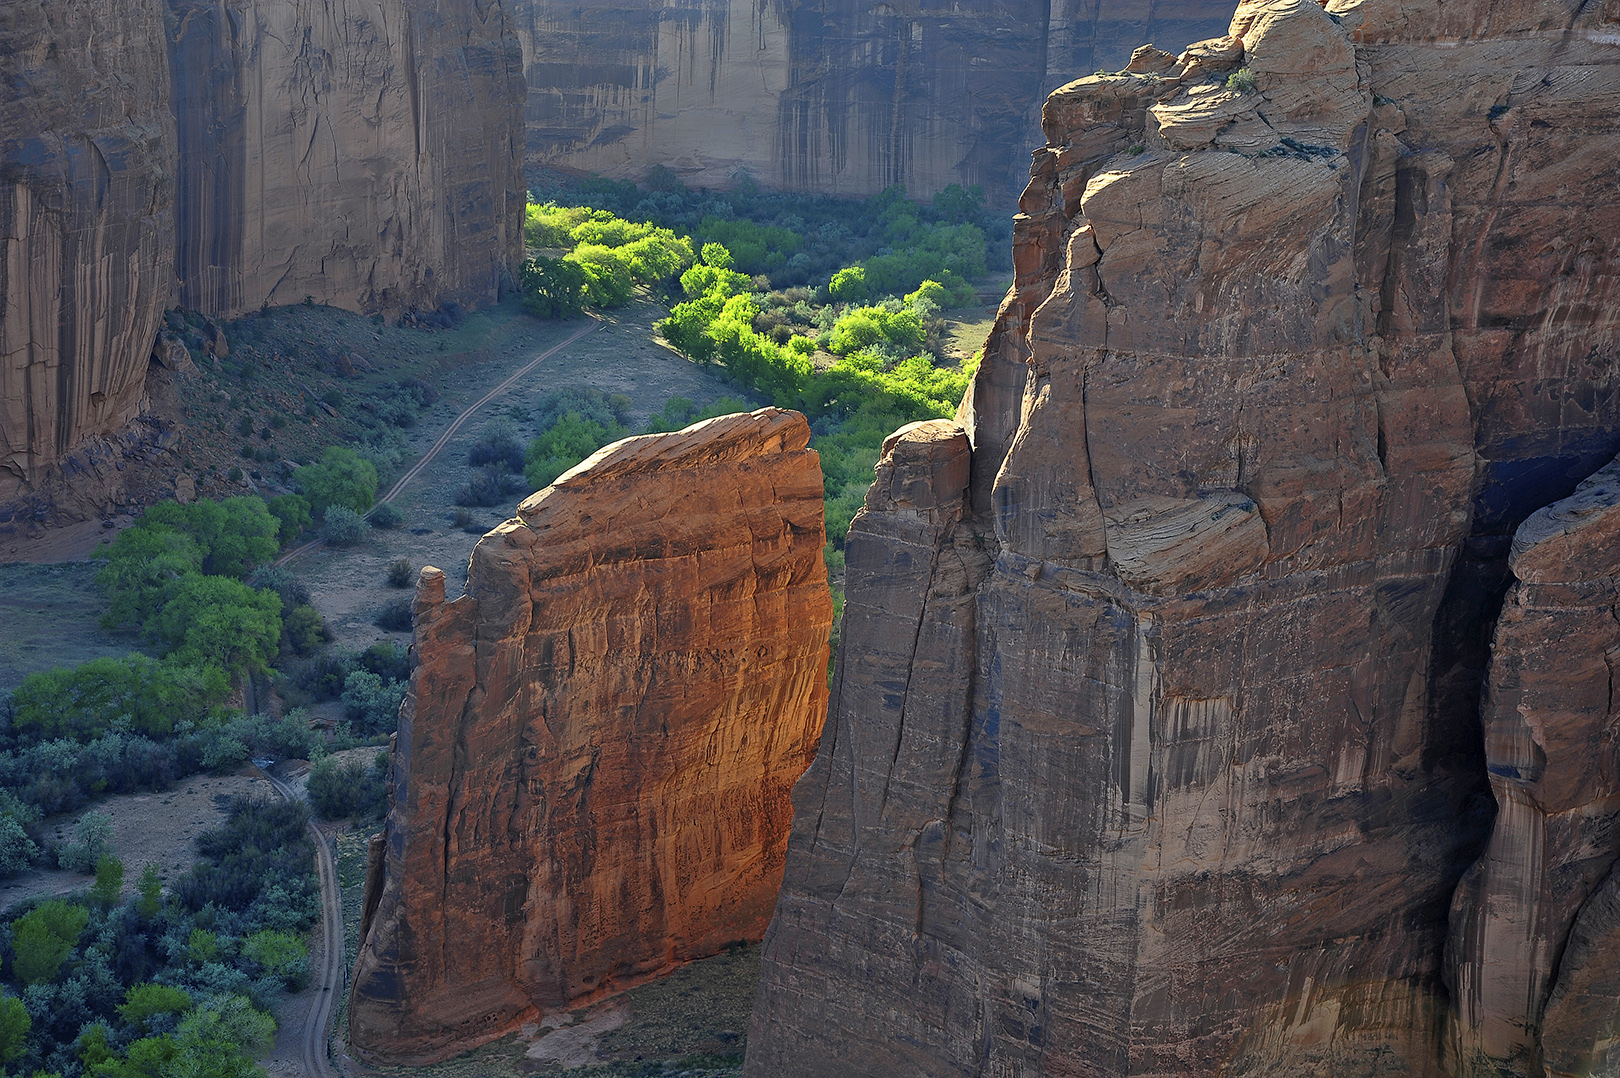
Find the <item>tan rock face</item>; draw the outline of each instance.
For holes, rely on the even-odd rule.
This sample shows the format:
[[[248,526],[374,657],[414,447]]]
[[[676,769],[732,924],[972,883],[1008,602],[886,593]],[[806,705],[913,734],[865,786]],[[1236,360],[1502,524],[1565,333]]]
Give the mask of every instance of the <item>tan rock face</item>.
[[[1136,74],[1087,78],[1054,92],[1014,236],[1016,277],[961,415],[962,470],[934,471],[926,520],[895,497],[870,497],[847,545],[848,596],[829,722],[817,760],[796,791],[795,832],[749,1040],[748,1075],[1360,1075],[1521,1072],[1533,1061],[1576,1074],[1610,1043],[1620,892],[1604,882],[1618,851],[1602,760],[1614,606],[1606,512],[1575,516],[1599,491],[1524,523],[1620,450],[1620,165],[1612,123],[1620,82],[1620,12],[1591,5],[1354,4],[1259,0],[1240,5],[1224,38],[1191,48],[1172,65],[1144,52]],[[1479,703],[1515,528],[1518,583],[1497,631],[1482,748]],[[1554,780],[1486,772],[1543,744]],[[876,490],[919,455],[915,431],[891,444]],[[1491,821],[1491,792],[1525,806]],[[1580,644],[1543,661],[1556,633]]]
[[[0,10],[0,208],[0,506],[26,488],[26,482],[93,435],[120,429],[140,412],[148,359],[162,310],[171,300],[174,272],[173,205],[176,136],[168,107],[162,0],[138,0],[112,5],[89,0],[4,0]]]
[[[608,447],[532,498],[474,549],[467,594],[447,602],[441,572],[424,569],[416,600],[416,665],[394,756],[395,785],[378,888],[372,888],[351,1003],[351,1044],[370,1059],[433,1060],[500,1035],[535,1014],[617,991],[679,963],[764,934],[780,881],[791,810],[790,789],[815,752],[824,715],[831,604],[823,561],[822,479],[803,416],[767,409],[708,421],[674,434],[637,437]]]
[[[365,312],[490,302],[521,255],[521,222],[526,186],[521,175],[521,56],[505,2],[476,4],[446,0],[362,0],[226,3],[220,0],[169,0],[169,57],[181,163],[177,192],[180,305],[223,316],[306,299]]]
[[[1049,90],[1086,72],[1123,67],[1143,39],[1177,47],[1223,28],[1232,8],[1229,0],[1177,0],[1144,5],[1123,0],[985,0],[927,5],[851,0],[678,0],[612,0],[583,4],[554,0],[517,0],[515,8],[529,85],[528,126],[530,163],[639,179],[660,164],[697,186],[729,186],[741,168],[767,186],[863,196],[897,183],[924,197],[952,183],[983,185],[996,201],[1009,201],[1021,184],[1024,155],[1039,142],[1034,111]]]

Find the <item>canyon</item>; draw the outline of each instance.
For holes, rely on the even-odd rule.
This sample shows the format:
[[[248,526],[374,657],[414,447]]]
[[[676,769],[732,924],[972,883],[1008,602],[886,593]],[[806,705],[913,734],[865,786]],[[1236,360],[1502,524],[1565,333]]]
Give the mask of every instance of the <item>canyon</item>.
[[[1087,77],[1053,92],[1015,230],[1016,276],[957,424],[930,424],[895,436],[846,545],[848,590],[829,716],[817,760],[795,791],[794,831],[749,1040],[746,1075],[1588,1074],[1613,1065],[1616,840],[1610,756],[1615,651],[1614,458],[1620,437],[1620,174],[1612,119],[1620,102],[1620,7],[1613,3],[1246,0],[1223,35],[1175,54],[1143,47],[1122,74]]]
[[[413,673],[392,757],[393,787],[385,832],[373,839],[349,1021],[350,1045],[366,1060],[429,1063],[487,1041],[545,1014],[581,1006],[693,959],[763,936],[780,884],[794,784],[814,755],[825,711],[832,607],[825,566],[821,470],[804,416],[772,408],[705,421],[678,432],[635,437],[607,446],[528,500],[474,548],[465,595],[447,599],[443,572],[424,568],[416,592]]]
[[[370,314],[492,302],[522,256],[521,53],[505,7],[432,0],[344,0],[338,4],[139,0],[129,5],[8,0],[0,8],[0,50],[18,70],[0,93],[0,235],[6,239],[0,274],[0,530],[97,512],[124,462],[172,447],[175,433],[156,417],[141,425],[146,374],[164,309],[180,305],[222,319],[278,303],[319,302]]]
[[[923,198],[952,183],[983,186],[993,205],[1010,206],[1020,187],[1026,154],[1041,144],[1037,109],[1048,92],[1083,73],[1122,67],[1143,40],[1174,48],[1223,31],[1233,6],[1229,0],[993,0],[943,5],[858,0],[616,0],[582,5],[561,0],[515,0],[514,11],[528,82],[528,164],[640,181],[660,167],[692,186],[729,188],[741,170],[768,187],[865,197],[896,183]]]

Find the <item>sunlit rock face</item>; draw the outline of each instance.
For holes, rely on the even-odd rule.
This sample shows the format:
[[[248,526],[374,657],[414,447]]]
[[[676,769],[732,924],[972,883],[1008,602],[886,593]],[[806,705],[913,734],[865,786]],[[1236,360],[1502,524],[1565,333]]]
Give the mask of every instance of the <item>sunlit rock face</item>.
[[[994,200],[1009,203],[1022,183],[1025,155],[1039,143],[1038,105],[1053,87],[1097,69],[1122,67],[1136,44],[1149,39],[1174,48],[1225,28],[1232,0],[1178,0],[1145,4],[1113,0],[981,0],[939,5],[878,3],[867,0],[615,0],[586,4],[550,0],[515,0],[529,89],[529,162],[639,180],[661,165],[694,186],[730,186],[740,168],[766,186],[845,195],[868,195],[896,183],[923,197],[951,183],[982,185]]]
[[[1611,496],[1612,479],[1574,491],[1620,447],[1620,163],[1613,120],[1620,103],[1620,8],[1614,4],[1251,0],[1238,7],[1227,34],[1174,56],[1142,49],[1125,75],[1084,78],[1053,93],[1015,234],[1015,277],[956,431],[909,431],[892,441],[876,485],[954,447],[972,459],[927,472],[906,500],[875,493],[850,531],[840,662],[820,754],[796,792],[795,828],[749,1041],[748,1075],[1379,1075],[1587,1073],[1615,1041],[1614,951],[1620,932],[1607,764],[1615,586],[1602,524],[1538,526],[1542,506],[1561,521]]]
[[[350,1043],[367,1058],[410,1062],[436,1059],[500,1035],[541,1011],[580,1004],[765,932],[780,882],[791,811],[790,790],[814,755],[825,714],[831,602],[823,559],[822,476],[801,414],[768,409],[614,443],[533,497],[475,547],[466,595],[447,601],[442,572],[424,569],[416,600],[415,668],[393,760],[396,785],[366,917],[351,1002]]]
[[[364,312],[491,302],[522,253],[521,224],[525,190],[521,169],[523,75],[508,2],[472,3],[461,0],[301,0],[228,4],[221,0],[169,0],[169,54],[180,158],[177,194],[179,301],[185,306],[224,316],[307,299]]]
[[[162,0],[139,0],[113,5],[91,0],[2,0],[0,9],[0,177],[0,451],[0,509],[29,482],[91,436],[120,429],[140,412],[148,359],[162,310],[173,296],[175,133],[168,106]],[[0,527],[12,515],[0,510]]]

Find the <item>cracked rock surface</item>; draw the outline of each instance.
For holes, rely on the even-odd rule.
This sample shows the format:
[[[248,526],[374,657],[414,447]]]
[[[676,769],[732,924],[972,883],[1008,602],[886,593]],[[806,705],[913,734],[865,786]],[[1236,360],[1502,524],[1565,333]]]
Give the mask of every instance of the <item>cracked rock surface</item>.
[[[442,571],[423,569],[415,604],[415,666],[393,757],[394,789],[385,833],[375,843],[349,1019],[351,1045],[369,1059],[423,1063],[485,1042],[548,1010],[577,1006],[764,932],[780,885],[794,783],[814,755],[825,713],[831,605],[823,556],[822,476],[804,416],[772,408],[710,420],[674,433],[634,437],[605,448],[528,500],[474,548],[466,595],[447,600]]]
[[[1015,231],[1015,277],[955,431],[911,431],[892,443],[878,475],[956,446],[959,466],[931,470],[927,496],[870,497],[847,540],[847,604],[827,729],[816,761],[799,786],[785,882],[767,945],[745,1069],[749,1076],[1587,1074],[1611,1067],[1620,904],[1610,873],[1620,847],[1608,761],[1616,594],[1609,473],[1575,489],[1620,450],[1620,5],[1573,1],[1245,0],[1224,36],[1172,55],[1139,49],[1127,73],[1087,77],[1053,92]]]

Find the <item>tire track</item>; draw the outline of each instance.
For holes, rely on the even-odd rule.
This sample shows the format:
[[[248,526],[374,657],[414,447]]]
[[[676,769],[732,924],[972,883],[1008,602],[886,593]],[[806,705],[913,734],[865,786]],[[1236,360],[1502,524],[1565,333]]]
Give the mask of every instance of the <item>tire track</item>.
[[[593,315],[589,322],[567,338],[533,359],[460,413],[422,457],[381,496],[374,507],[364,515],[369,518],[376,507],[391,501],[434,459],[476,411],[508,390],[541,363],[572,343],[599,328],[602,322]],[[273,566],[283,566],[324,544],[324,540],[318,538],[290,550],[273,561]]]
[[[344,939],[340,891],[335,864],[326,838],[312,818],[307,825],[315,844],[317,868],[321,891],[322,959],[314,987],[317,994],[307,1014],[300,1049],[305,1074],[310,1078],[338,1078],[331,1064],[328,1050],[331,1016],[343,987]],[[301,800],[288,784],[272,775],[261,765],[260,771],[285,799],[295,803]]]

